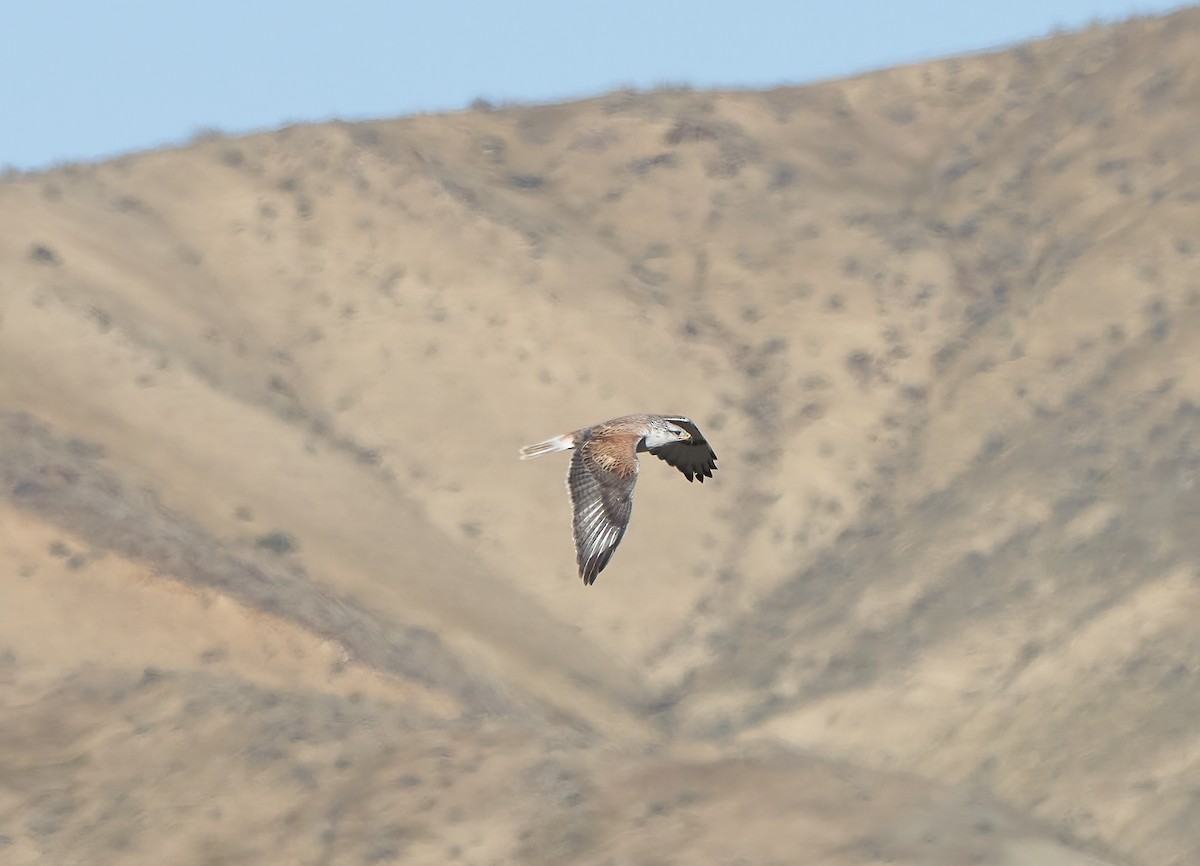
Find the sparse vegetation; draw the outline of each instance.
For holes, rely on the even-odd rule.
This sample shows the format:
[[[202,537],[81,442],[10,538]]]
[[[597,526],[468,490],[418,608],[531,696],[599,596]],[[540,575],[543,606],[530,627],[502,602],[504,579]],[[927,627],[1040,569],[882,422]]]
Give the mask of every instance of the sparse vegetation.
[[[673,153],[662,153],[636,159],[629,163],[629,171],[636,175],[643,175],[655,168],[670,168],[678,165],[678,159]]]
[[[275,530],[258,537],[255,542],[257,547],[268,550],[278,555],[282,555],[294,552],[297,548],[297,543],[295,537],[285,531]]]
[[[518,190],[529,191],[539,189],[545,184],[545,178],[539,174],[522,173],[509,175],[509,185]]]
[[[718,136],[714,130],[703,124],[681,119],[674,124],[663,136],[663,143],[670,146],[716,140]]]
[[[61,260],[56,252],[48,246],[43,244],[35,244],[30,247],[29,254],[29,258],[36,263],[56,267],[62,264]]]

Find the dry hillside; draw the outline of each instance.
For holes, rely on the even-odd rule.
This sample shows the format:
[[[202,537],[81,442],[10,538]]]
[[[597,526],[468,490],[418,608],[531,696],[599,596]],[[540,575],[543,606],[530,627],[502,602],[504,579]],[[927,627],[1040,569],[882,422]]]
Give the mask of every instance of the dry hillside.
[[[494,108],[369,123],[305,126],[7,178],[0,184],[0,819],[0,863],[863,864],[1190,866],[1200,861],[1200,103],[1200,8],[978,55],[770,92],[624,91],[569,105]],[[721,471],[701,488],[654,460],[643,467],[630,534],[593,588],[575,577],[562,456],[521,464],[521,444],[635,410],[689,414],[714,442]]]

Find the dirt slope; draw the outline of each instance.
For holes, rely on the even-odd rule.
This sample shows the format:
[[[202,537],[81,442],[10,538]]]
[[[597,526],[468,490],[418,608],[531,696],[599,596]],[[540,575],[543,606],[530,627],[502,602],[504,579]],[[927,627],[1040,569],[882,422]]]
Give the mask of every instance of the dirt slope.
[[[1192,864],[1200,854],[1198,652],[1200,345],[1200,14],[1195,9],[984,54],[773,92],[619,92],[579,103],[296,128],[5,179],[0,188],[0,585],[10,602],[1,615],[0,858],[20,862],[792,862],[849,863]],[[631,532],[594,588],[574,577],[562,457],[518,463],[520,445],[631,410],[687,413],[709,434],[721,461],[713,482],[690,486],[660,463],[643,467]]]

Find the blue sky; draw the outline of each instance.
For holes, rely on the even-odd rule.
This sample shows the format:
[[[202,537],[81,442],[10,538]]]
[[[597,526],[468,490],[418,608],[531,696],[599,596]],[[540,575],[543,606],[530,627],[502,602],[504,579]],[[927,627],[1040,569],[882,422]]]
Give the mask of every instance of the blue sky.
[[[663,84],[753,87],[805,82],[918,60],[993,47],[1104,21],[1169,10],[1179,3],[1118,0],[848,0],[823,2],[676,0],[448,2],[310,2],[306,0],[160,0],[156,2],[18,0],[4,9],[4,49],[0,54],[0,165],[28,169],[180,143],[202,128],[238,133],[309,120],[385,117],[463,108],[478,96],[494,101],[548,102],[592,95],[619,87],[648,88]]]

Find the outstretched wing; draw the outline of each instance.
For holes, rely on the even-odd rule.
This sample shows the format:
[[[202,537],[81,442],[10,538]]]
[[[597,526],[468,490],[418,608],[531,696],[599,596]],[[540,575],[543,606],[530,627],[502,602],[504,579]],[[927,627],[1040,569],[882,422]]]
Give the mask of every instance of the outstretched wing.
[[[573,515],[573,532],[580,575],[586,585],[591,585],[608,562],[623,536],[631,516],[633,492],[637,477],[636,437],[614,437],[606,440],[593,440],[573,452],[568,478]]]
[[[706,476],[712,478],[712,472],[716,470],[716,455],[693,421],[684,417],[667,416],[666,420],[688,431],[691,436],[690,440],[674,442],[650,449],[650,453],[681,471],[690,482],[695,476],[702,484]]]

